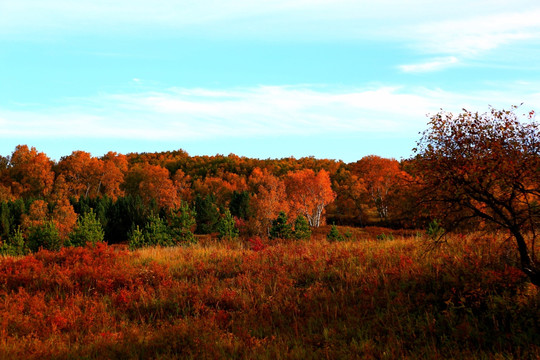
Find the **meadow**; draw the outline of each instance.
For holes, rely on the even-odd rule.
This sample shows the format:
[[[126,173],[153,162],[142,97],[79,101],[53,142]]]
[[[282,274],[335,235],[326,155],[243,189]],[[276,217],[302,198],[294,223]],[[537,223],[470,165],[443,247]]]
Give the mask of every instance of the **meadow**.
[[[540,295],[518,268],[513,243],[505,240],[506,234],[483,234],[453,235],[442,245],[433,248],[426,234],[371,228],[338,228],[346,237],[345,241],[328,242],[325,236],[330,227],[322,227],[308,240],[217,240],[208,236],[199,238],[197,244],[184,247],[153,247],[130,251],[101,243],[83,248],[66,247],[56,252],[43,250],[24,257],[0,257],[0,359],[171,359],[176,358],[218,359],[408,359],[531,359],[540,358]]]

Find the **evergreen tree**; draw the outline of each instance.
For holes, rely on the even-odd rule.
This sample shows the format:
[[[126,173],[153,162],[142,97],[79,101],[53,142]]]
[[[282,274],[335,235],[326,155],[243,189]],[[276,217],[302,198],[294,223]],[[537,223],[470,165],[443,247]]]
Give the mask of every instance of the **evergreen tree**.
[[[146,246],[145,242],[145,238],[143,233],[139,227],[138,225],[129,233],[128,238],[129,246],[130,250],[133,250],[144,247]]]
[[[290,239],[293,233],[291,225],[287,223],[288,219],[285,212],[281,211],[278,216],[274,221],[273,219],[272,225],[270,231],[270,238],[275,239],[279,238],[280,239]]]
[[[122,242],[126,239],[126,235],[134,228],[137,226],[142,227],[147,223],[150,212],[139,196],[125,196],[117,199],[115,203],[110,205],[107,210],[107,222],[104,226],[105,234],[105,240],[110,244]]]
[[[28,238],[28,248],[33,252],[37,252],[41,248],[54,251],[60,250],[62,246],[62,242],[60,238],[59,232],[55,225],[53,221],[49,221],[41,225],[30,228]]]
[[[169,228],[174,242],[178,244],[181,243],[187,244],[196,242],[195,238],[193,234],[192,230],[196,224],[195,215],[195,211],[190,208],[187,203],[182,203],[179,209],[175,211],[170,211],[168,215],[169,224]]]
[[[299,214],[296,219],[294,225],[294,237],[297,239],[309,239],[311,236],[311,230],[309,224],[307,220],[303,215]]]
[[[219,238],[221,239],[225,238],[230,239],[236,239],[239,235],[239,231],[236,227],[235,221],[230,211],[226,209],[224,214],[221,218],[217,226],[219,234]]]
[[[12,229],[16,228],[18,226],[22,225],[22,215],[26,213],[27,205],[23,199],[20,198],[8,203],[10,210],[11,221],[11,225],[10,223]]]
[[[3,242],[0,246],[0,254],[7,255],[15,256],[26,255],[30,250],[27,248],[23,234],[19,226],[13,234],[9,237],[7,241]]]
[[[171,235],[167,226],[162,218],[153,214],[149,217],[148,221],[143,230],[146,246],[173,246],[173,240]]]
[[[251,212],[250,199],[251,197],[249,192],[245,191],[239,192],[235,191],[232,193],[232,197],[229,206],[230,211],[232,215],[242,219],[247,220],[251,216]]]
[[[209,234],[215,232],[217,224],[220,218],[220,214],[212,196],[208,195],[204,197],[197,195],[195,202],[196,221],[197,223],[196,233],[201,234]]]
[[[101,223],[97,219],[95,214],[91,208],[89,212],[79,217],[77,221],[77,224],[74,230],[69,236],[69,240],[67,241],[67,245],[76,246],[84,246],[88,243],[94,245],[98,242],[103,241],[104,237],[103,229]]]
[[[0,206],[0,236],[4,238],[8,238],[11,232],[11,213],[10,208],[7,202],[2,202]]]
[[[339,231],[336,225],[332,225],[330,232],[327,235],[327,240],[330,241],[343,241],[345,240],[343,236]]]

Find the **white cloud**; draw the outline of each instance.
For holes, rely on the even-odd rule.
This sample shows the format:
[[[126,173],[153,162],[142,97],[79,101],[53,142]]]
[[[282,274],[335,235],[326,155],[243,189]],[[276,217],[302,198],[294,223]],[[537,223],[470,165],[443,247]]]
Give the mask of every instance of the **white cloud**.
[[[507,11],[491,14],[469,15],[465,14],[461,17],[451,18],[443,18],[442,20],[425,22],[411,28],[411,33],[418,48],[426,52],[445,54],[456,54],[466,56],[474,56],[480,53],[491,50],[512,42],[527,40],[540,40],[540,7],[536,3],[528,8],[512,5]],[[519,12],[514,11],[519,8]]]
[[[510,87],[494,86],[497,91],[461,94],[435,89],[379,86],[369,89],[335,89],[319,86],[263,86],[252,88],[214,90],[210,89],[173,89],[143,93],[107,94],[85,99],[67,99],[62,107],[27,110],[12,110],[0,109],[0,138],[8,139],[69,138],[90,138],[164,140],[193,140],[218,139],[240,137],[292,135],[319,135],[323,134],[346,135],[365,133],[381,133],[416,137],[417,132],[425,127],[427,113],[435,113],[443,103],[446,111],[458,111],[463,107],[471,109],[485,109],[488,104],[498,107],[505,107],[525,101],[529,104],[539,103],[540,84],[515,84]]]
[[[456,64],[459,62],[457,58],[453,56],[433,59],[430,61],[418,64],[414,64],[400,65],[399,68],[404,72],[410,72],[414,73],[419,72],[429,72],[441,70]]]

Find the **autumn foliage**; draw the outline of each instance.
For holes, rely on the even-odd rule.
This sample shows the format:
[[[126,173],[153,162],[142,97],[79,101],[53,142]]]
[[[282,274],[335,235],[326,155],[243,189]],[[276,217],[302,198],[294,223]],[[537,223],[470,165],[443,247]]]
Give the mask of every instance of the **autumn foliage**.
[[[514,112],[492,110],[486,114],[466,112],[456,116],[443,112],[433,116],[411,159],[399,161],[371,155],[352,163],[315,158],[253,159],[233,155],[191,156],[182,151],[122,155],[110,152],[100,158],[79,150],[56,161],[25,145],[17,146],[10,156],[0,158],[0,358],[51,359],[96,358],[292,358],[296,359],[463,358],[540,358],[540,311],[537,231],[540,217],[540,135],[535,121],[521,122]]]

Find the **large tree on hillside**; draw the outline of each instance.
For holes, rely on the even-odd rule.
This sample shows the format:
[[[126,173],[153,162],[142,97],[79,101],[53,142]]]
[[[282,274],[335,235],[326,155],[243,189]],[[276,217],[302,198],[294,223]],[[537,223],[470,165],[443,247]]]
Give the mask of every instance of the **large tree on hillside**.
[[[538,123],[532,121],[533,113],[529,113],[529,121],[520,122],[514,108],[510,111],[492,109],[487,113],[473,113],[465,110],[457,116],[442,111],[432,117],[428,128],[423,134],[415,151],[417,155],[411,169],[422,184],[421,198],[433,213],[444,221],[446,226],[451,227],[461,222],[473,219],[480,219],[501,229],[506,229],[514,239],[520,257],[522,270],[526,273],[534,284],[540,286],[540,268],[535,256],[535,240],[540,218],[540,128]]]

